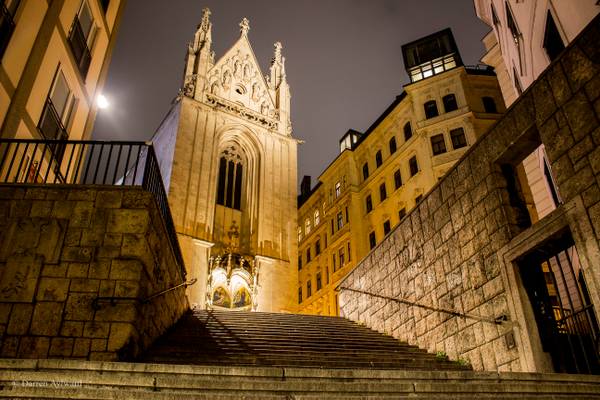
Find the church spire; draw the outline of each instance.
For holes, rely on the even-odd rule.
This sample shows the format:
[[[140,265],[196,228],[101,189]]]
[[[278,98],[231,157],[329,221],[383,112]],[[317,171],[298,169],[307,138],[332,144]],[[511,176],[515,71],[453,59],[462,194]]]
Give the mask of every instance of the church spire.
[[[188,50],[186,60],[186,66],[183,87],[182,89],[185,95],[192,97],[204,87],[205,83],[205,76],[213,61],[213,57],[211,49],[212,39],[211,33],[212,27],[210,20],[211,10],[205,7],[202,11],[202,16],[201,21],[196,30],[193,41],[188,44]]]
[[[243,36],[247,36],[248,32],[250,29],[249,21],[248,19],[244,17],[240,23],[239,25],[240,27],[240,35]]]
[[[285,57],[282,57],[281,51],[282,45],[279,41],[274,44],[274,55],[271,62],[270,71],[270,82],[272,86],[272,89],[277,89],[283,81],[284,83],[286,78],[285,73]]]
[[[212,22],[211,24],[210,19],[211,12],[209,8],[204,8],[202,11],[202,18],[200,23],[197,28],[194,38],[194,42],[191,46],[195,54],[202,48],[207,47],[209,51],[212,40],[211,35]]]

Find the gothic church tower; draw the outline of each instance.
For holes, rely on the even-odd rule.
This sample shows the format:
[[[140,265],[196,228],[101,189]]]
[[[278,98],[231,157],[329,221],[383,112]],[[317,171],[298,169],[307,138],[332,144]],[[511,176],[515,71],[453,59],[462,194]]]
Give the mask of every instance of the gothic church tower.
[[[173,216],[189,277],[198,279],[197,283],[188,288],[190,302],[200,308],[238,309],[268,311],[291,311],[295,303],[294,293],[297,283],[296,202],[297,162],[297,140],[293,138],[290,117],[290,95],[280,43],[275,43],[269,75],[263,77],[248,38],[249,22],[244,18],[240,24],[240,38],[217,62],[212,51],[210,11],[204,8],[201,22],[188,48],[183,87],[175,103],[157,131],[153,139],[158,154]]]

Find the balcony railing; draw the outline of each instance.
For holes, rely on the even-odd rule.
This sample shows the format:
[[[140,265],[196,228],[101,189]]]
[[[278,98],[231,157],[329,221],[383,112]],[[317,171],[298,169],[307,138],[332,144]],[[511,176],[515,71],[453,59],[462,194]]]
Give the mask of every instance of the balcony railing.
[[[7,47],[15,27],[13,16],[2,1],[0,4],[0,59],[1,59]]]
[[[83,79],[86,77],[89,69],[91,58],[91,54],[87,44],[87,40],[84,34],[81,26],[78,17],[75,17],[69,35],[69,43],[73,54]]]
[[[64,153],[64,146],[61,141],[64,141],[68,139],[68,135],[59,115],[51,99],[47,98],[38,126],[39,131],[45,139],[52,141],[49,145],[55,159],[59,161],[61,160]]]
[[[184,278],[186,273],[159,166],[152,144],[143,142],[120,142],[14,139],[0,139],[0,184],[68,184],[91,185],[140,186],[152,194],[161,213],[174,255]],[[61,148],[61,158],[56,157],[55,148]]]

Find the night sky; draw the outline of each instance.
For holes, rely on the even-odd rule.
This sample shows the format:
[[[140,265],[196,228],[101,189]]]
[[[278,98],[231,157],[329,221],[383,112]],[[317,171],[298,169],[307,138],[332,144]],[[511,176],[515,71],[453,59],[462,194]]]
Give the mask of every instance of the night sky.
[[[239,22],[244,16],[250,20],[249,37],[264,74],[268,73],[274,42],[282,41],[288,81],[291,87],[293,136],[307,142],[299,146],[298,180],[304,175],[311,175],[314,181],[338,154],[338,139],[350,128],[364,132],[397,96],[408,81],[402,61],[401,45],[447,27],[452,29],[465,64],[476,64],[485,50],[480,40],[489,29],[476,17],[472,0],[146,0],[129,0],[123,18],[104,91],[112,106],[99,112],[94,132],[94,140],[149,140],[166,113],[181,84],[187,44],[192,39],[204,6],[211,9],[213,47],[217,61],[239,37]]]

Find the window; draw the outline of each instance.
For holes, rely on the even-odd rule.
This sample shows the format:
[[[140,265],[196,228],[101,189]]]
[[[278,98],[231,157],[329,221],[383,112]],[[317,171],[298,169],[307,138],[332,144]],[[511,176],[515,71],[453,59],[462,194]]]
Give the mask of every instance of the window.
[[[315,244],[315,254],[318,255],[321,253],[320,239],[317,239],[316,243]]]
[[[241,210],[241,206],[243,174],[243,167],[242,158],[235,147],[233,146],[223,151],[220,159],[217,198],[217,204],[230,208]]]
[[[395,189],[397,189],[401,187],[402,185],[402,179],[400,170],[399,169],[394,172],[394,177]]]
[[[437,155],[442,154],[446,152],[446,149],[445,142],[443,134],[437,134],[439,135],[435,135],[430,138],[432,150],[434,156]]]
[[[369,243],[370,249],[373,249],[376,245],[376,236],[374,231],[372,231],[369,235]]]
[[[373,208],[372,204],[372,200],[371,195],[367,195],[365,202],[366,204],[366,212],[367,214],[371,212]]]
[[[546,51],[550,60],[552,61],[556,59],[560,53],[564,50],[565,46],[557,27],[551,14],[548,9],[544,36],[543,46]]]
[[[84,80],[88,71],[91,59],[90,45],[92,43],[95,32],[95,28],[91,11],[86,1],[83,1],[81,7],[72,24],[68,39],[71,50],[78,66],[80,72]]]
[[[305,234],[308,235],[310,233],[311,229],[311,222],[309,218],[305,219]]]
[[[339,264],[340,268],[344,266],[345,264],[344,248],[343,247],[338,250],[339,262]]]
[[[415,175],[419,172],[419,169],[416,156],[414,156],[409,159],[409,168],[411,176],[411,177]]]
[[[309,246],[306,250],[306,263],[308,264],[311,260],[311,249]]]
[[[386,220],[383,225],[384,233],[384,235],[387,235],[391,230],[391,225],[389,220]]]
[[[302,287],[299,287],[298,290],[298,303],[300,304],[302,301]]]
[[[376,167],[380,167],[382,164],[382,154],[380,150],[376,152]]]
[[[464,129],[461,127],[454,129],[450,130],[450,133],[453,149],[458,149],[467,146],[466,138],[465,136]]]
[[[491,5],[491,12],[493,24],[497,29],[500,25],[500,22],[498,17],[494,6],[492,2]],[[499,43],[499,40],[498,41]]]
[[[317,272],[316,277],[316,289],[317,291],[321,290],[322,286],[322,283],[321,272]]]
[[[387,197],[387,192],[385,182],[380,185],[379,190],[380,198],[380,202],[383,202]]]
[[[522,36],[517,26],[512,13],[508,4],[508,2],[505,2],[506,15],[507,21],[507,25],[511,34],[519,56],[519,65],[521,76],[524,72],[524,66],[522,46],[521,42]]]
[[[348,208],[346,205],[345,209],[345,213],[346,223],[349,223],[349,217]]]
[[[410,122],[407,122],[404,126],[403,131],[404,129],[404,137],[405,141],[408,141],[412,136],[412,128]]]
[[[332,260],[333,272],[336,272],[336,255],[334,252],[332,255]]]
[[[454,94],[448,94],[442,98],[445,112],[447,113],[458,109],[457,102]]]
[[[310,280],[308,280],[306,285],[307,287],[307,298],[309,298],[312,294],[312,285]]]
[[[424,195],[419,195],[415,197],[415,204],[417,204],[422,200],[423,196]]]
[[[320,222],[320,213],[318,209],[314,211],[314,226],[316,227]]]
[[[339,212],[336,219],[337,221],[337,229],[340,230],[343,226],[343,216],[341,212]]]
[[[363,178],[364,180],[368,179],[369,175],[369,172],[368,163],[364,163],[362,169],[363,174]]]
[[[328,266],[325,266],[325,270],[326,284],[329,284],[329,270]]]
[[[65,127],[69,122],[74,109],[75,99],[61,70],[59,68],[55,75],[54,80],[42,112],[38,126],[39,131],[45,139],[52,140],[65,140],[69,138]],[[64,151],[65,145],[50,145],[54,157],[61,161]]]
[[[495,102],[493,98],[488,96],[484,96],[486,97],[482,97],[482,102],[484,107],[484,111],[487,113],[497,113],[497,108]]]
[[[338,198],[340,196],[341,192],[341,184],[339,181],[335,183],[335,197]]]
[[[298,241],[299,243],[302,239],[302,228],[300,227],[299,226],[297,231],[298,235]]]
[[[17,9],[20,2],[20,0],[4,0],[2,4],[0,4],[0,57],[1,59],[7,47],[10,40],[15,27],[14,18]]]
[[[517,72],[513,67],[513,81],[515,88],[517,91],[518,95],[521,95],[523,91],[520,83],[517,76]]]
[[[302,258],[300,254],[298,257],[298,270],[301,270],[302,268]]]
[[[104,11],[105,14],[107,10],[110,2],[110,0],[100,0],[100,3],[103,11]]]
[[[435,100],[432,100],[425,103],[424,106],[425,113],[426,119],[429,119],[435,117],[439,115],[436,102]]]
[[[395,137],[392,137],[389,141],[389,147],[390,155],[395,153],[397,149],[397,146]]]
[[[406,215],[406,210],[405,208],[401,208],[399,211],[399,220],[402,220]]]
[[[347,245],[348,262],[352,261],[351,260],[351,246],[349,241],[347,244]]]
[[[332,218],[331,223],[331,235],[333,235],[335,233],[334,228],[334,222]]]

